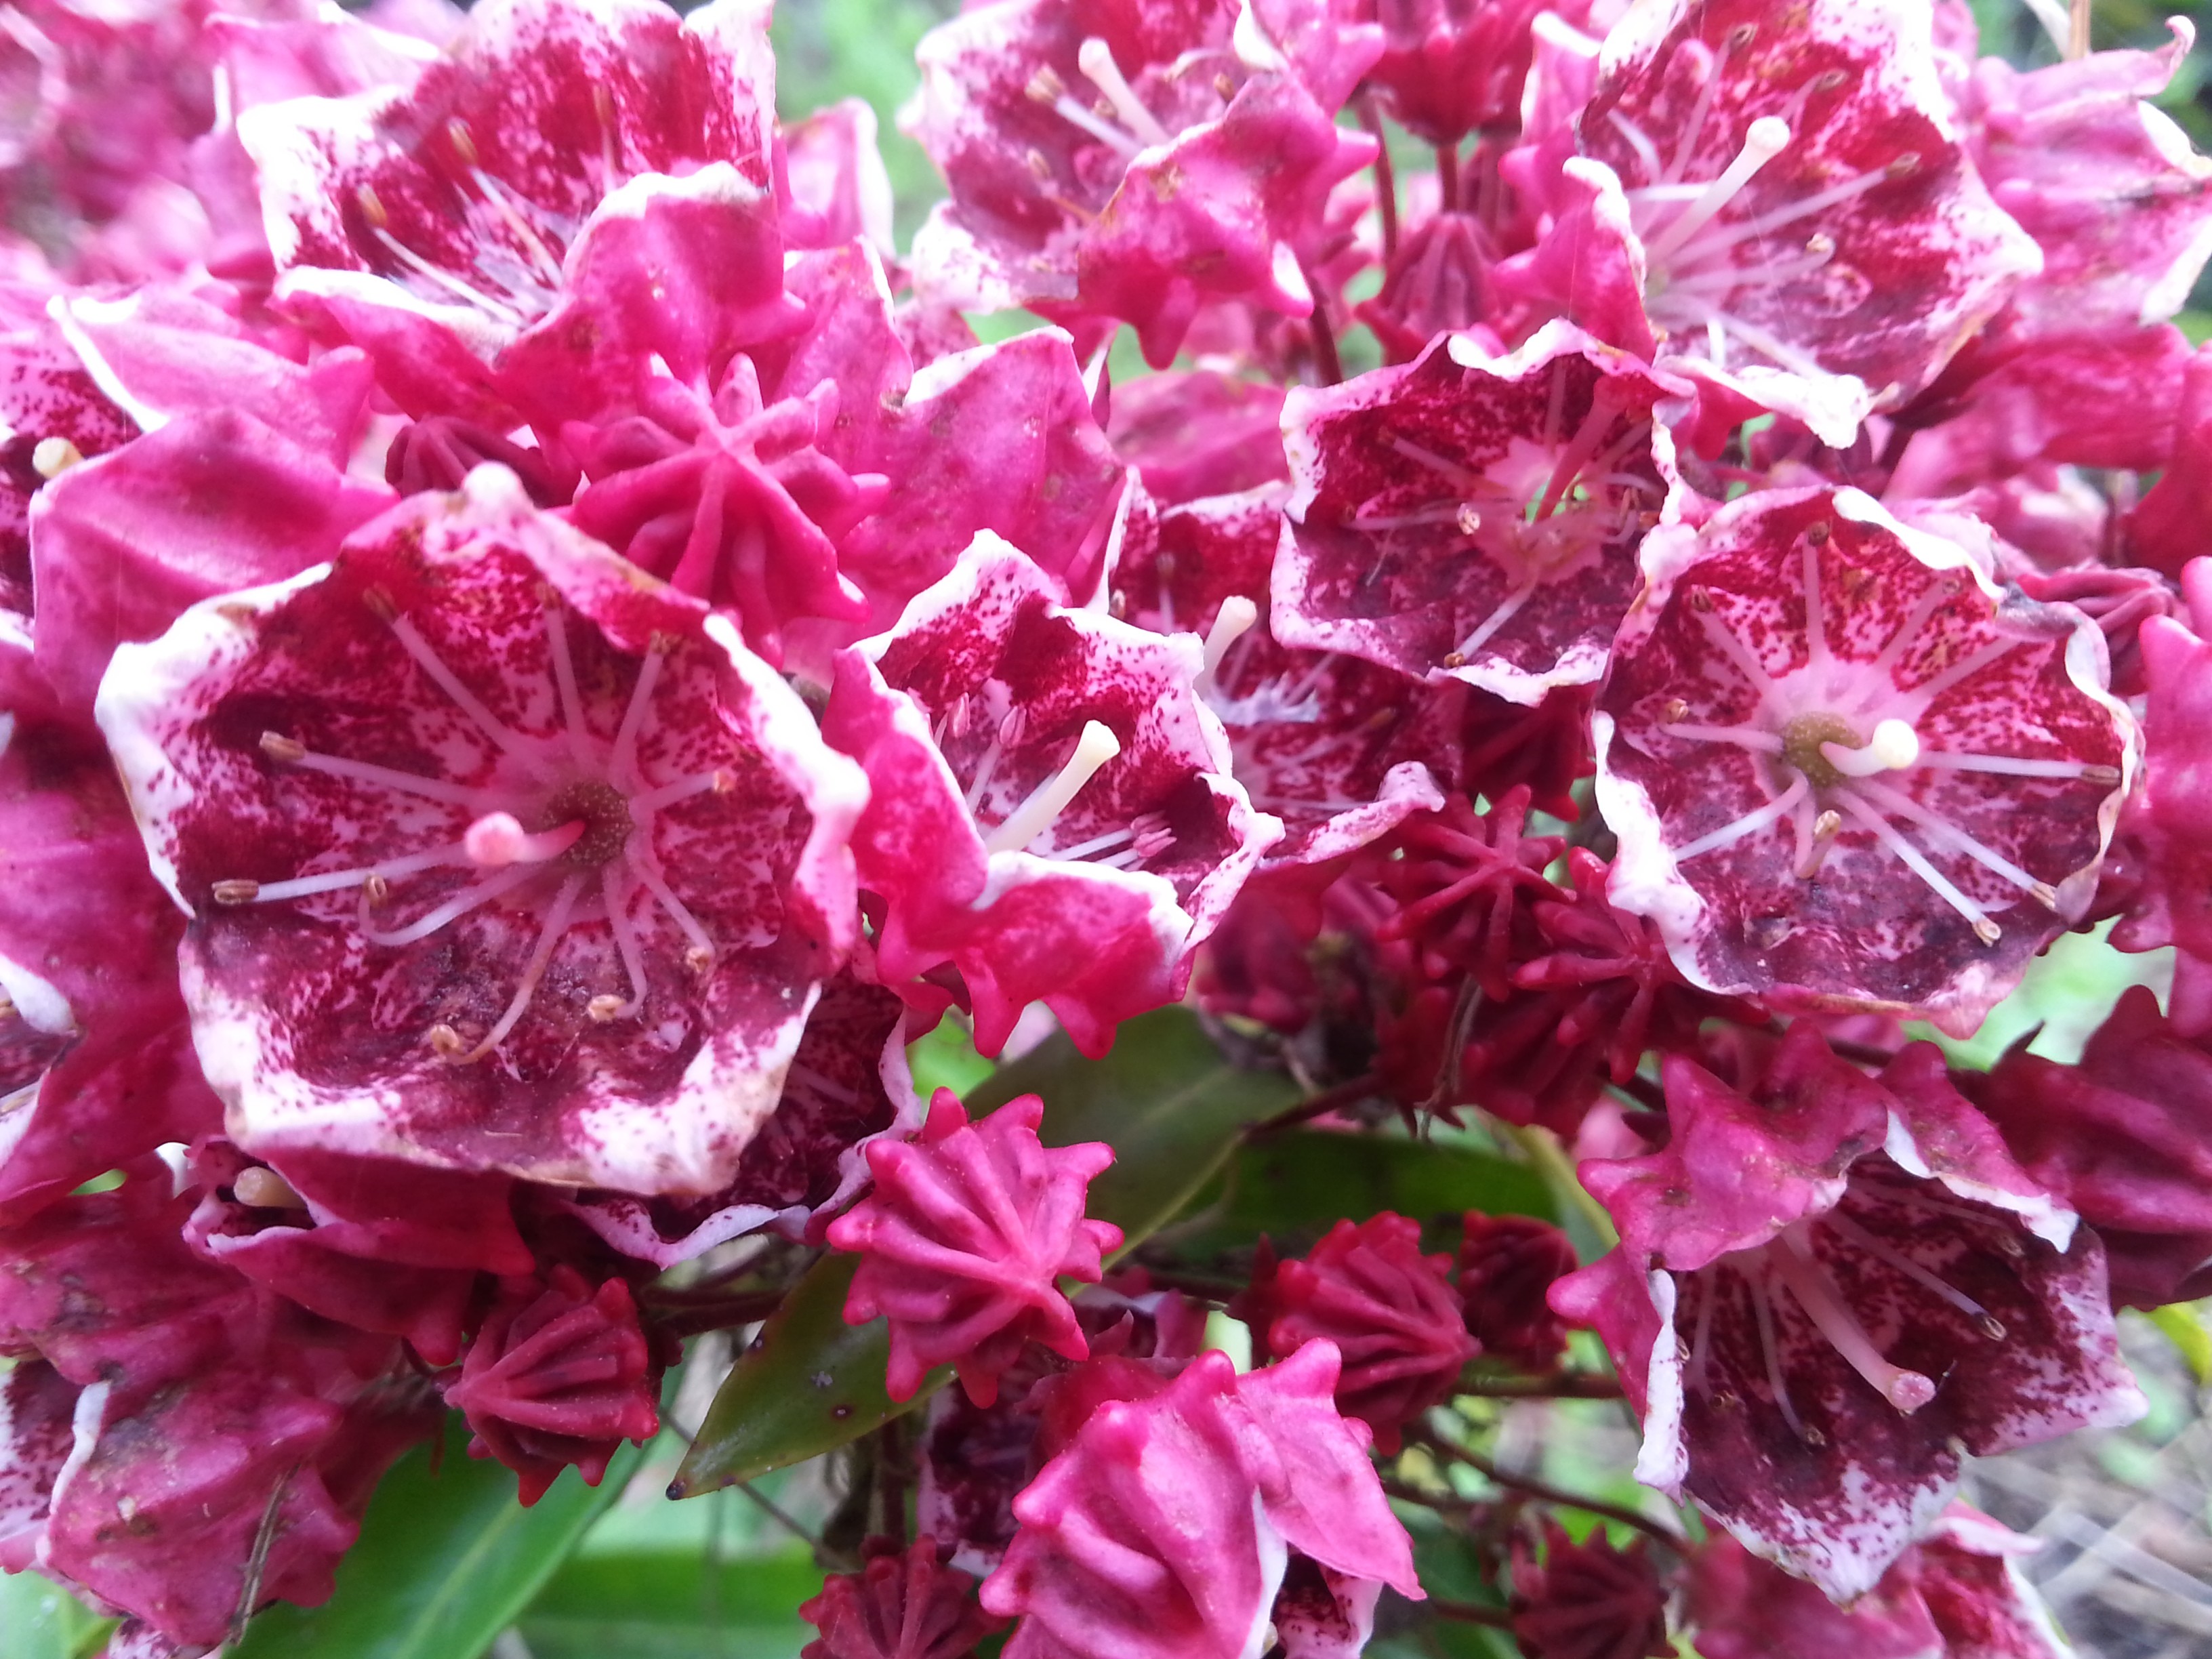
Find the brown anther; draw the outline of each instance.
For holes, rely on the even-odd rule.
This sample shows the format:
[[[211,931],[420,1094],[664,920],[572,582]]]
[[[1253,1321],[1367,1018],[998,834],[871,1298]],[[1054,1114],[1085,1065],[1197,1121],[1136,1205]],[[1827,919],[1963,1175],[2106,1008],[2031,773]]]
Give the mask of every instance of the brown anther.
[[[1981,917],[1972,923],[1972,930],[1984,945],[1994,946],[2002,937],[2002,930],[1996,922],[1986,917]]]
[[[462,165],[473,168],[479,165],[479,155],[465,122],[459,118],[453,118],[447,123],[447,137]]]
[[[1787,916],[1773,915],[1753,919],[1747,929],[1752,943],[1759,950],[1771,951],[1778,947],[1795,930],[1793,921]]]
[[[248,879],[224,879],[215,882],[211,888],[211,895],[216,903],[226,906],[234,906],[252,902],[258,896],[260,890],[258,882]]]
[[[650,650],[656,654],[665,656],[677,650],[681,642],[679,636],[663,631],[655,631],[651,636],[648,643]]]
[[[727,795],[733,793],[737,786],[735,776],[726,769],[717,768],[713,775],[712,792],[718,795]]]
[[[295,739],[273,732],[263,732],[258,739],[258,745],[264,754],[272,760],[285,763],[295,763],[304,759],[308,752],[305,746]]]
[[[381,587],[370,587],[363,591],[361,597],[365,606],[381,621],[389,623],[396,620],[398,615],[398,608],[390,594]]]
[[[694,973],[703,975],[714,966],[714,952],[707,946],[695,944],[686,949],[684,958],[686,964]]]
[[[1047,157],[1039,150],[1033,148],[1026,151],[1024,158],[1025,164],[1033,176],[1041,180],[1049,179],[1052,175],[1051,166]]]
[[[1886,172],[1892,179],[1902,179],[1911,175],[1919,169],[1922,159],[1917,151],[1906,151],[1893,158],[1887,165]]]
[[[1372,731],[1378,731],[1391,725],[1398,717],[1400,710],[1388,705],[1377,708],[1362,722],[1363,728]]]
[[[602,130],[611,131],[615,126],[615,107],[611,92],[604,84],[594,84],[592,89],[595,114]]]
[[[368,185],[362,185],[356,189],[356,201],[361,211],[372,228],[381,230],[388,225],[388,216],[375,192]]]
[[[2002,1341],[2007,1339],[2007,1330],[2002,1322],[1991,1315],[1984,1312],[1975,1322],[1985,1337],[1995,1341]]]
[[[1091,106],[1091,112],[1103,120],[1111,121],[1118,116],[1119,111],[1110,100],[1102,95]]]
[[[1479,531],[1482,523],[1481,514],[1471,503],[1462,503],[1455,513],[1455,523],[1462,534],[1472,536]]]
[[[387,901],[390,896],[390,884],[387,878],[380,873],[372,872],[365,878],[362,886],[366,899],[372,905],[380,906]]]
[[[1442,659],[1442,666],[1450,670],[1455,670],[1465,666],[1468,659],[1463,653],[1455,650],[1445,654]]]
[[[2084,766],[2081,775],[2083,781],[2093,783],[2109,786],[2117,784],[2122,780],[2119,768],[2099,764]]]
[[[1807,526],[1803,533],[1808,542],[1816,548],[1825,545],[1831,538],[1832,532],[1831,525],[1826,520],[1816,520]]]
[[[1724,54],[1741,51],[1751,45],[1757,34],[1757,24],[1747,21],[1735,26],[1724,35],[1721,45]]]
[[[1812,835],[1812,843],[1804,860],[1793,872],[1798,880],[1810,881],[1817,875],[1831,847],[1842,827],[1841,814],[1832,809],[1821,811],[1814,820]]]
[[[1808,1446],[1816,1448],[1824,1447],[1829,1443],[1828,1437],[1823,1431],[1812,1425],[1802,1425],[1800,1437],[1803,1443]]]
[[[2032,897],[2045,907],[2054,911],[2057,910],[2057,896],[2055,889],[2047,883],[2038,881],[2032,884],[2028,890]]]
[[[1049,65],[1039,69],[1026,85],[1025,93],[1031,100],[1046,105],[1054,104],[1066,93],[1065,82]]]
[[[1111,594],[1109,603],[1109,614],[1117,620],[1126,620],[1128,608],[1126,592],[1118,589]]]
[[[541,581],[536,585],[536,593],[541,605],[547,611],[555,611],[562,608],[562,599],[556,589],[549,583]]]
[[[1815,257],[1826,258],[1833,254],[1837,246],[1833,237],[1826,232],[1815,232],[1808,238],[1804,246],[1806,252]]]
[[[1233,97],[1236,89],[1234,82],[1225,72],[1217,73],[1213,80],[1213,87],[1218,95],[1226,100]]]
[[[449,1063],[459,1063],[467,1053],[468,1045],[457,1030],[450,1024],[441,1023],[432,1025],[428,1034],[429,1045],[440,1059]]]
[[[625,1000],[611,994],[601,994],[590,999],[586,1005],[587,1014],[594,1022],[604,1024],[611,1021],[619,1016],[625,1006]]]
[[[1815,77],[1809,84],[1809,90],[1815,94],[1829,92],[1844,86],[1850,78],[1844,70],[1832,69]]]
[[[1669,700],[1664,706],[1662,712],[1663,721],[1667,724],[1679,724],[1686,720],[1690,711],[1686,700],[1677,697]]]
[[[1714,608],[1713,601],[1708,590],[1702,587],[1692,587],[1686,597],[1692,610],[1699,613],[1711,613]]]

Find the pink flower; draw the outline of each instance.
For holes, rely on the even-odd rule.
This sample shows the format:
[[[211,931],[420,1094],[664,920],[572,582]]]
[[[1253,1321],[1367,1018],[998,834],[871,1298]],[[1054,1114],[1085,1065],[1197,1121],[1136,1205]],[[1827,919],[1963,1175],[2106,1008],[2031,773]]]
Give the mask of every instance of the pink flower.
[[[1292,1550],[1346,1581],[1366,1605],[1381,1583],[1421,1600],[1407,1534],[1389,1510],[1364,1451],[1365,1432],[1340,1418],[1331,1401],[1338,1360],[1326,1340],[1309,1343],[1287,1362],[1239,1377],[1218,1351],[1200,1355],[1174,1382],[1141,1399],[1102,1401],[1013,1506],[1022,1528],[981,1595],[987,1610],[1024,1620],[1006,1649],[1010,1659],[1246,1659],[1257,1651]]]
[[[952,194],[915,239],[916,283],[970,309],[1035,304],[1054,317],[1114,316],[1134,322],[1149,362],[1166,366],[1203,303],[1226,299],[1301,318],[1315,303],[1300,262],[1332,186],[1371,161],[1376,141],[1331,126],[1329,113],[1381,46],[1377,31],[1326,29],[1325,85],[1302,78],[1309,39],[1271,40],[1262,8],[1243,14],[1221,0],[1128,0],[1079,8],[1066,0],[1030,0],[968,13],[932,31],[918,50],[924,84],[905,121],[945,174]]]
[[[1875,1589],[1847,1607],[1838,1607],[1812,1586],[1764,1562],[1729,1535],[1717,1535],[1692,1557],[1685,1577],[1684,1618],[1705,1659],[2063,1659],[2072,1651],[2013,1560],[2041,1547],[1962,1504],[1953,1503],[1923,1540],[1904,1555]]]
[[[1960,1445],[1982,1455],[2139,1415],[2143,1403],[2117,1352],[2097,1241],[2008,1156],[1994,1129],[1950,1089],[1933,1045],[1912,1044],[1875,1080],[1835,1060],[1812,1027],[1802,1023],[1731,1085],[1679,1055],[1663,1061],[1671,1140],[1654,1155],[1582,1164],[1581,1178],[1615,1218],[1623,1242],[1611,1255],[1553,1285],[1554,1310],[1599,1329],[1644,1419],[1637,1478],[1679,1498],[1688,1496],[1749,1547],[1844,1601],[1869,1589],[1940,1512],[1957,1486]]]
[[[823,726],[829,739],[867,768],[874,794],[853,843],[863,886],[884,902],[875,945],[883,981],[905,988],[947,963],[957,968],[975,1014],[977,1048],[996,1054],[1029,1002],[1045,1000],[1086,1054],[1103,1054],[1117,1022],[1179,996],[1194,951],[1281,829],[1234,781],[1223,729],[1193,689],[1204,659],[1194,637],[1162,638],[1059,601],[1051,580],[1011,545],[982,534],[949,575],[908,605],[897,628],[843,653]]]
[[[531,506],[510,475],[483,468],[459,496],[415,496],[356,535],[331,563],[281,584],[202,602],[155,644],[125,647],[104,685],[101,714],[164,884],[192,916],[182,964],[198,1042],[240,1146],[263,1157],[297,1149],[349,1152],[635,1192],[711,1192],[729,1179],[750,1134],[772,1109],[816,990],[853,936],[853,886],[845,842],[866,793],[857,769],[822,746],[803,704],[718,621]]]
[[[1340,1221],[1304,1259],[1277,1263],[1264,1247],[1249,1291],[1233,1311],[1255,1326],[1255,1346],[1267,1356],[1285,1358],[1320,1338],[1332,1343],[1342,1358],[1334,1397],[1340,1411],[1368,1425],[1381,1453],[1395,1455],[1403,1426],[1450,1395],[1464,1365],[1478,1349],[1459,1319],[1449,1278],[1449,1255],[1421,1255],[1419,1222],[1387,1212],[1359,1223]]]
[[[1407,368],[1379,370],[1339,387],[1291,392],[1284,413],[1295,490],[1286,509],[1292,527],[1275,562],[1271,623],[1285,645],[1346,652],[1437,684],[1455,678],[1522,706],[1536,706],[1551,689],[1592,683],[1603,673],[1612,636],[1637,589],[1636,542],[1669,503],[1673,451],[1655,406],[1687,389],[1565,325],[1549,326],[1510,358],[1489,359],[1471,337],[1440,338]]]
[[[629,1286],[613,1278],[593,1288],[573,1268],[560,1265],[542,1283],[534,1279],[508,1279],[468,1351],[459,1377],[443,1389],[447,1404],[464,1412],[473,1432],[471,1455],[495,1458],[519,1474],[520,1502],[533,1505],[565,1467],[575,1465],[586,1485],[597,1485],[623,1440],[649,1440],[659,1430],[658,1395],[660,1364],[641,1328]]]
[[[1564,315],[1607,340],[1801,419],[1832,446],[1847,447],[1868,412],[1899,406],[1934,377],[1951,355],[2042,262],[2033,240],[1993,203],[1954,132],[1948,97],[1939,79],[1927,8],[1899,0],[1818,0],[1785,23],[1765,0],[1678,1],[1636,11],[1607,37],[1597,90],[1575,125],[1582,151],[1535,181],[1553,194],[1554,226],[1536,248],[1501,264],[1497,280],[1534,316]]]
[[[1046,1150],[1036,1138],[1043,1106],[1037,1096],[1021,1096],[973,1127],[951,1091],[939,1090],[920,1134],[912,1141],[877,1140],[866,1151],[875,1190],[827,1229],[831,1247],[862,1255],[844,1311],[849,1324],[889,1316],[891,1346],[887,1386],[893,1400],[910,1399],[930,1369],[951,1361],[972,1401],[988,1407],[996,1396],[999,1378],[1030,1339],[1073,1360],[1090,1352],[1072,1305],[1055,1284],[1062,1275],[1097,1283],[1103,1255],[1119,1248],[1121,1229],[1082,1216],[1087,1184],[1113,1161],[1110,1149],[1098,1142]]]
[[[801,1650],[801,1659],[962,1659],[1003,1622],[988,1616],[974,1601],[975,1582],[969,1575],[939,1564],[936,1541],[924,1537],[902,1552],[887,1539],[871,1539],[863,1546],[864,1565],[860,1573],[830,1575],[817,1595],[801,1604],[799,1614],[821,1633]]]
[[[1547,7],[1532,0],[1511,0],[1501,4],[1465,0],[1371,0],[1353,10],[1371,15],[1382,27],[1385,46],[1371,73],[1387,111],[1415,136],[1436,146],[1455,145],[1476,131],[1509,125],[1520,118],[1522,88],[1534,50],[1531,26],[1538,13],[1549,9],[1578,23],[1587,3]]]
[[[1759,492],[1721,509],[1702,530],[1662,526],[1641,552],[1650,585],[1617,641],[1612,673],[1595,715],[1601,806],[1621,844],[1607,886],[1613,904],[1656,922],[1680,969],[1694,985],[1785,1006],[1918,1011],[1955,1034],[1969,1034],[2045,945],[2086,913],[2137,747],[2132,720],[2106,690],[2102,637],[2080,612],[2001,593],[1969,548],[1900,523],[1856,489]]]

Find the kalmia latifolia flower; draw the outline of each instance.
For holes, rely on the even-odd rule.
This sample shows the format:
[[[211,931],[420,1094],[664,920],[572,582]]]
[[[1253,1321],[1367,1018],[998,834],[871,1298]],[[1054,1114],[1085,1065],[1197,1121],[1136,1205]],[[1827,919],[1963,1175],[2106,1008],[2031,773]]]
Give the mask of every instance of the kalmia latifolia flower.
[[[874,1190],[827,1229],[832,1248],[861,1255],[845,1311],[852,1324],[888,1316],[891,1344],[888,1389],[894,1400],[911,1399],[929,1369],[951,1362],[972,1401],[987,1407],[996,1396],[999,1378],[1030,1339],[1072,1360],[1090,1352],[1072,1305],[1055,1282],[1065,1275],[1095,1284],[1102,1274],[1102,1257],[1122,1243],[1119,1227],[1083,1218],[1088,1183],[1113,1161],[1111,1149],[1098,1142],[1046,1149],[1036,1137],[1043,1106],[1037,1096],[1022,1096],[973,1125],[951,1091],[939,1089],[914,1141],[877,1140],[866,1152]]]
[[[1341,1358],[1334,1398],[1341,1413],[1367,1424],[1385,1455],[1399,1450],[1401,1427],[1449,1396],[1477,1345],[1459,1321],[1449,1276],[1449,1255],[1421,1255],[1418,1222],[1386,1212],[1363,1222],[1340,1221],[1304,1259],[1277,1263],[1264,1250],[1249,1292],[1235,1311],[1254,1326],[1256,1349],[1277,1358],[1291,1356],[1317,1338],[1332,1341]]]
[[[988,1611],[1023,1619],[1006,1649],[1010,1659],[1244,1659],[1258,1651],[1292,1551],[1339,1577],[1369,1607],[1382,1583],[1421,1600],[1407,1533],[1390,1511],[1365,1450],[1366,1432],[1340,1417],[1332,1401],[1338,1360],[1332,1343],[1320,1339],[1282,1364],[1239,1377],[1220,1352],[1203,1353],[1163,1389],[1157,1382],[1139,1399],[1103,1395],[1073,1437],[1013,1504],[1021,1529],[981,1594]]]
[[[1797,1023],[1767,1057],[1747,1048],[1746,1074],[1729,1083],[1679,1054],[1664,1061],[1670,1143],[1650,1156],[1583,1164],[1581,1178],[1615,1218],[1622,1243],[1607,1257],[1553,1285],[1553,1307],[1603,1336],[1644,1419],[1638,1479],[1698,1504],[1748,1547],[1844,1601],[1869,1589],[1948,1504],[1958,1483],[1960,1446],[1982,1455],[2140,1415],[2143,1403],[2117,1352],[2100,1246],[2069,1211],[2019,1168],[1990,1126],[1949,1086],[1933,1045],[1911,1045],[1876,1080],[1835,1059],[1810,1024]]]
[[[1563,323],[1546,329],[1511,357],[1492,359],[1468,336],[1443,337],[1406,368],[1378,370],[1340,387],[1293,390],[1284,409],[1294,490],[1286,509],[1291,526],[1275,566],[1272,628],[1285,645],[1346,652],[1433,681],[1452,677],[1519,705],[1537,705],[1550,689],[1594,682],[1603,672],[1612,636],[1638,586],[1635,544],[1666,507],[1672,475],[1672,447],[1654,407],[1688,390]]]
[[[507,1280],[464,1358],[459,1377],[443,1389],[447,1403],[464,1413],[473,1433],[470,1455],[493,1457],[519,1473],[521,1503],[533,1504],[566,1466],[575,1465],[586,1485],[597,1485],[623,1440],[648,1440],[659,1429],[657,1398],[659,1372],[629,1287],[613,1278],[593,1288],[573,1267],[556,1267],[544,1283],[533,1279]]]
[[[875,956],[884,982],[902,987],[948,963],[957,968],[973,1010],[977,1048],[996,1054],[1027,1004],[1045,1001],[1086,1054],[1103,1054],[1118,1021],[1179,996],[1194,951],[1282,827],[1253,808],[1237,781],[1221,726],[1193,690],[1205,663],[1200,641],[1188,635],[1164,639],[1060,602],[1049,578],[1012,545],[984,534],[945,580],[913,601],[896,628],[842,654],[823,732],[867,769],[873,793],[852,843],[862,887],[883,901]]]
[[[2132,720],[2106,690],[2106,651],[2094,623],[2077,611],[1999,592],[1968,548],[1900,523],[1859,491],[1765,491],[1723,507],[1703,529],[1662,526],[1644,542],[1648,587],[1622,629],[1595,721],[1600,758],[1599,802],[1621,846],[1607,885],[1613,903],[1656,921],[1683,975],[1702,988],[1789,1006],[1866,1006],[1923,1014],[1954,1034],[1970,1034],[2044,946],[2085,914],[2139,747]]]
[[[509,474],[482,469],[460,496],[416,496],[353,537],[334,562],[286,583],[201,603],[154,645],[125,647],[102,689],[102,726],[122,765],[156,871],[192,920],[182,965],[201,1056],[242,1148],[340,1151],[635,1192],[710,1192],[728,1180],[753,1132],[773,1109],[815,994],[851,936],[852,878],[844,842],[866,792],[855,768],[822,745],[803,704],[718,621],[532,507]]]
[[[799,1615],[821,1633],[801,1650],[801,1659],[965,1659],[977,1643],[1000,1626],[975,1603],[974,1578],[939,1562],[937,1542],[924,1537],[903,1551],[888,1539],[870,1539],[863,1547],[864,1563],[859,1573],[830,1575],[818,1595],[800,1605]]]

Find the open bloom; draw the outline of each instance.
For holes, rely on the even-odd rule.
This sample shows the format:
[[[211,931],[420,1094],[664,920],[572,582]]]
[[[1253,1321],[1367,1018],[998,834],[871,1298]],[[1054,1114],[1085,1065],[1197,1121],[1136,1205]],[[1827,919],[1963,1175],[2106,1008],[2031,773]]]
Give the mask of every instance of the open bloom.
[[[1983,1455],[2140,1415],[2144,1404],[2117,1352],[2100,1245],[2056,1200],[2019,1170],[1990,1126],[1948,1087],[1934,1045],[1911,1045],[1875,1080],[1835,1059],[1811,1025],[1797,1022],[1768,1058],[1753,1054],[1732,1085],[1680,1055],[1664,1061],[1670,1143],[1650,1156],[1584,1163],[1579,1173],[1621,1229],[1616,1251],[1553,1286],[1553,1308],[1599,1329],[1644,1419],[1638,1479],[1698,1504],[1753,1551],[1808,1577],[1839,1601],[1868,1590],[1943,1510],[1958,1485],[1960,1447]]]
[[[1757,493],[1723,507],[1702,530],[1662,526],[1644,544],[1648,587],[1622,630],[1594,722],[1600,757],[1599,802],[1621,846],[1608,883],[1613,902],[1656,921],[1682,973],[1704,988],[1803,1006],[1863,1005],[1923,1013],[1949,1032],[1966,1036],[2049,941],[2086,913],[2138,747],[2132,720],[2106,690],[2103,638],[2080,611],[2000,592],[1967,547],[1900,523],[1859,491],[1814,489]]]
[[[197,605],[161,641],[119,651],[99,705],[158,873],[193,920],[183,951],[183,977],[203,1061],[246,1151],[338,1150],[638,1193],[714,1191],[771,1109],[817,988],[853,935],[853,889],[845,841],[866,792],[857,769],[822,745],[803,704],[722,623],[531,506],[511,474],[480,468],[460,496],[416,495],[356,533],[334,560],[295,579]]]

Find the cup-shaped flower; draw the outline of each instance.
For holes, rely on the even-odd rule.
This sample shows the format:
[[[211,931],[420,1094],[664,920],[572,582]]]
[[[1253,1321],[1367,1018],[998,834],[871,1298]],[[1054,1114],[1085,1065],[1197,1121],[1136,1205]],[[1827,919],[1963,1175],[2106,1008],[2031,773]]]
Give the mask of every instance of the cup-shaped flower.
[[[1860,491],[1814,489],[1755,493],[1723,508],[1701,529],[1662,526],[1645,541],[1646,591],[1622,629],[1594,721],[1600,757],[1598,800],[1620,844],[1607,885],[1613,903],[1656,921],[1678,967],[1696,986],[1785,1006],[1859,1006],[1923,1014],[1952,1033],[1969,1034],[2047,943],[2086,913],[2139,745],[2132,720],[2106,690],[2106,649],[2094,623],[2077,611],[2000,592],[1967,547],[1899,522]]]
[[[354,535],[333,561],[290,580],[200,603],[158,641],[125,648],[103,684],[100,711],[159,876],[191,916],[181,964],[201,1057],[242,1148],[266,1157],[293,1148],[356,1153],[640,1193],[710,1193],[729,1179],[751,1133],[773,1109],[810,1006],[854,929],[848,835],[866,793],[857,769],[822,745],[803,703],[704,606],[665,588],[530,503],[511,473],[483,467],[459,495],[416,495]]]
[[[877,1139],[866,1151],[874,1190],[827,1229],[831,1247],[861,1255],[844,1314],[855,1325],[886,1315],[891,1329],[887,1389],[895,1401],[912,1398],[929,1369],[952,1362],[971,1401],[987,1406],[996,1398],[999,1378],[1032,1339],[1070,1360],[1088,1357],[1088,1343],[1058,1279],[1066,1275],[1095,1284],[1103,1272],[1102,1257],[1121,1243],[1121,1229],[1083,1216],[1089,1182],[1113,1162],[1112,1149],[1101,1142],[1047,1149],[1037,1136],[1043,1105],[1038,1096],[1022,1096],[973,1125],[951,1091],[939,1089],[921,1133],[913,1141]]]

